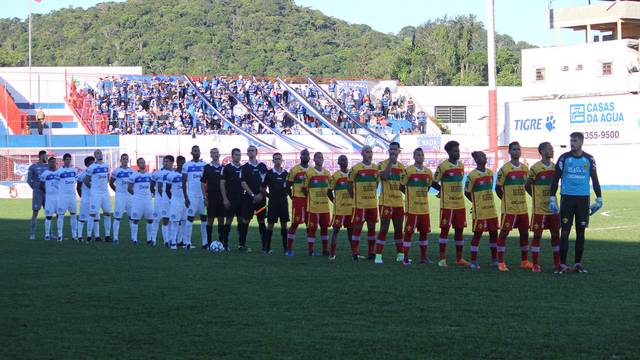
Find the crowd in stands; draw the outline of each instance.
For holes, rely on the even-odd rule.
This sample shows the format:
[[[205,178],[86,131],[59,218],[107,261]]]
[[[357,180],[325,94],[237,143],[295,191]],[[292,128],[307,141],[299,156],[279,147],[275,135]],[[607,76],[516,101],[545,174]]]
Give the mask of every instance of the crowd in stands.
[[[95,87],[87,90],[93,95],[98,118],[110,134],[232,134],[237,131],[227,123],[232,123],[243,130],[253,134],[267,133],[273,131],[285,134],[298,134],[303,133],[300,123],[316,129],[323,124],[278,82],[244,77],[221,77],[194,79],[195,89],[182,77],[111,76],[99,79]],[[330,95],[337,100],[338,108],[317,89],[310,85],[294,85],[294,90],[306,98],[324,118],[333,120],[346,131],[355,132],[357,126],[350,121],[348,115],[364,126],[382,131],[389,131],[388,122],[395,120],[407,120],[413,125],[409,132],[423,130],[426,119],[423,112],[416,114],[415,103],[412,98],[406,99],[402,96],[393,98],[390,90],[386,89],[381,98],[376,99],[365,90],[357,88],[343,89],[333,82],[328,85]],[[207,105],[203,97],[214,106],[215,111]]]

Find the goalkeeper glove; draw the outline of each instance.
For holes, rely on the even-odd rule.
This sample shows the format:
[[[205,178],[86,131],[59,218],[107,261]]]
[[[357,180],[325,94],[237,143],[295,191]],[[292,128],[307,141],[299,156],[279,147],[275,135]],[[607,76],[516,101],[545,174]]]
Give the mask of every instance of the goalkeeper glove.
[[[591,204],[590,209],[590,215],[592,215],[602,208],[603,202],[602,198],[600,197],[598,197],[595,203]]]
[[[550,211],[555,214],[557,214],[559,211],[555,195],[550,197],[549,207]]]

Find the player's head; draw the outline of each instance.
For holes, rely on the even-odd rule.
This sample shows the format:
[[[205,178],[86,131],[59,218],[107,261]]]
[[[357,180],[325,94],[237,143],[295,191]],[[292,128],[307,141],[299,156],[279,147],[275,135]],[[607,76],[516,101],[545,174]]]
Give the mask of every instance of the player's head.
[[[137,159],[136,163],[140,171],[142,171],[146,169],[146,162],[144,158],[142,157],[141,157]]]
[[[219,160],[220,154],[218,148],[215,147],[210,150],[210,156],[213,162],[218,162]]]
[[[348,159],[346,155],[340,155],[337,160],[338,162],[338,164],[343,171],[347,169],[349,164],[349,163]]]
[[[513,160],[519,160],[519,159],[521,155],[521,147],[519,143],[520,142],[515,141],[510,143],[509,144],[508,149],[510,157]]]
[[[93,156],[89,156],[84,159],[84,163],[85,167],[88,167],[95,162],[95,158]]]
[[[231,152],[232,158],[232,162],[237,164],[240,162],[241,158],[241,153],[240,149],[236,148],[233,148]]]
[[[314,162],[316,167],[322,167],[324,163],[324,158],[322,152],[316,152],[314,155]]]
[[[128,166],[129,162],[129,155],[126,153],[122,153],[120,157],[120,163],[121,167],[125,168]]]
[[[282,154],[278,152],[277,152],[273,154],[272,159],[275,168],[280,168],[282,164]]]
[[[413,151],[413,158],[417,165],[422,165],[424,161],[424,152],[422,148],[420,146]]]
[[[307,148],[300,151],[300,160],[301,164],[305,165],[305,166],[309,163],[310,159],[310,154]]]
[[[247,154],[248,158],[252,161],[255,160],[255,159],[257,155],[257,149],[255,146],[251,145],[247,148]]]
[[[54,157],[49,157],[47,162],[49,170],[53,171],[56,170],[56,158]]]
[[[164,156],[162,161],[163,167],[163,169],[168,169],[172,168],[173,164],[173,157],[170,155],[166,155],[168,156]]]
[[[389,150],[388,148],[389,154],[394,154],[392,155],[398,156],[400,152],[400,145],[399,143],[394,141],[389,144]]]
[[[581,150],[584,140],[584,134],[581,132],[574,132],[570,134],[570,146],[572,151],[577,151]]]
[[[452,141],[447,142],[444,147],[444,148],[448,155],[450,160],[455,161],[456,161],[460,158],[460,154],[459,143],[456,141],[452,140]]]
[[[63,162],[65,167],[69,167],[71,164],[72,157],[70,153],[65,153],[63,156]]]
[[[373,153],[372,147],[368,145],[366,145],[362,147],[361,152],[362,157],[364,162],[370,162],[372,161]]]
[[[177,169],[180,170],[181,170],[186,161],[186,158],[184,156],[180,155],[176,158]]]
[[[487,162],[487,158],[485,153],[482,151],[475,151],[471,153],[471,154],[476,164],[480,167],[485,166]]]
[[[47,162],[47,152],[44,150],[40,150],[38,154],[39,161],[43,163]]]
[[[191,149],[191,154],[194,160],[199,160],[200,156],[200,149],[198,145],[193,145]]]
[[[94,151],[94,153],[95,161],[100,162],[103,160],[103,154],[101,150],[99,149],[98,149]]]
[[[541,142],[538,147],[538,151],[542,158],[548,159],[552,159],[554,156],[554,150],[552,145],[548,142]]]

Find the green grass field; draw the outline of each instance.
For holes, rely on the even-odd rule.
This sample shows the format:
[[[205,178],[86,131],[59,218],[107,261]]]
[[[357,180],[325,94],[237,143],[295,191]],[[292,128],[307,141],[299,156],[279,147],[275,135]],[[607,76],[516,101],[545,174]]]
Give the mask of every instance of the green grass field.
[[[333,263],[322,257],[304,257],[306,243],[299,229],[296,256],[231,253],[227,255],[216,255],[199,250],[173,252],[162,247],[132,246],[125,240],[119,248],[105,243],[80,244],[67,241],[62,243],[41,241],[42,220],[38,230],[40,240],[28,241],[30,201],[0,200],[0,344],[0,359],[47,358],[136,359],[231,358],[318,359],[322,358],[469,359],[640,359],[640,289],[639,244],[640,191],[609,191],[604,193],[605,207],[593,219],[588,231],[584,263],[590,274],[552,275],[548,235],[543,239],[541,259],[544,273],[536,274],[514,268],[505,275],[485,266],[478,272],[452,267],[444,271],[433,265],[402,266],[392,261],[394,246],[387,246],[386,263],[378,267],[367,261],[351,262],[344,230],[338,246],[338,259]],[[516,237],[511,237],[507,245],[508,262],[516,266],[519,254]],[[486,265],[489,254],[486,237],[481,244],[480,263]],[[251,230],[249,243],[254,249],[259,248],[256,228]],[[437,233],[430,234],[431,256],[437,252]],[[128,227],[122,224],[121,239],[128,239]],[[199,245],[199,227],[194,227],[194,243]],[[279,250],[280,242],[276,230],[273,247]],[[236,233],[232,230],[231,245],[237,244]],[[465,258],[470,249],[466,233]],[[411,255],[418,256],[416,244]]]

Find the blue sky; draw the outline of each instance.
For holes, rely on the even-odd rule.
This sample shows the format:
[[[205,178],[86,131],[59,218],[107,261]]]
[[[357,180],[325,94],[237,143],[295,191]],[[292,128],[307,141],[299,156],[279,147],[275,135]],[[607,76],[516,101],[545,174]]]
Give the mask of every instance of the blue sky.
[[[396,33],[405,26],[410,25],[417,26],[429,20],[447,16],[451,17],[463,14],[475,13],[479,20],[486,24],[486,0],[312,0],[294,0],[297,4],[319,10],[328,15],[345,20],[351,23],[361,23],[366,24],[379,31],[387,33]],[[556,44],[557,35],[556,31],[546,29],[545,18],[545,10],[548,6],[550,0],[495,0],[496,16],[496,30],[501,33],[509,34],[517,41],[522,40],[541,46]],[[44,13],[70,6],[89,7],[103,1],[97,0],[42,0],[41,4],[33,0],[9,0],[4,3],[0,14],[2,18],[10,17],[27,18],[30,6],[35,13]],[[584,34],[570,31],[562,31],[561,36],[563,44],[583,42]],[[588,0],[553,0],[553,7],[561,7],[587,4]]]

